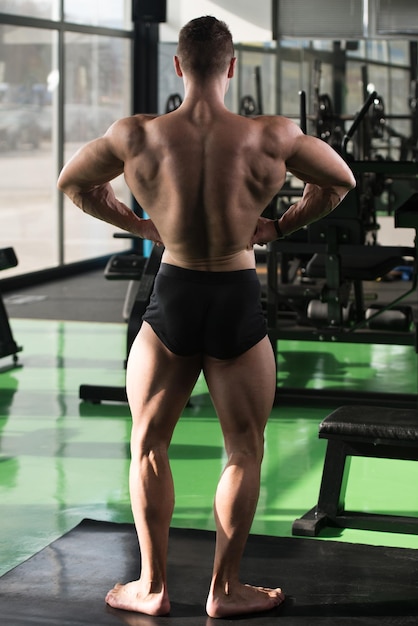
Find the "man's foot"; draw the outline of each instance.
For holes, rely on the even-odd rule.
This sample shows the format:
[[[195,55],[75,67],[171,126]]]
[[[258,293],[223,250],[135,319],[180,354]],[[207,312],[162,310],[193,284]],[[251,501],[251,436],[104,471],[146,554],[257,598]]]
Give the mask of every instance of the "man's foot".
[[[170,603],[166,589],[163,587],[156,593],[149,584],[146,589],[139,579],[124,585],[118,583],[106,596],[106,603],[114,608],[137,612],[155,616],[167,615],[170,610]]]
[[[284,601],[285,597],[280,588],[275,589],[263,588],[240,584],[232,589],[231,588],[223,590],[215,591],[212,588],[207,599],[206,608],[207,614],[213,618],[219,618],[267,611],[279,605]]]

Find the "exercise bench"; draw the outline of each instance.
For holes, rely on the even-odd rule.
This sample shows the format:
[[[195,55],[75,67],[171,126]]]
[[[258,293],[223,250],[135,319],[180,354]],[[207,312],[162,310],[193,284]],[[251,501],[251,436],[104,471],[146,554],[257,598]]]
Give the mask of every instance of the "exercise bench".
[[[409,460],[418,460],[418,410],[372,406],[360,406],[341,406],[326,417],[319,426],[319,438],[327,439],[327,446],[318,501],[317,505],[293,523],[291,534],[301,536],[315,536],[325,527],[353,528],[377,531],[418,534],[418,509],[417,517],[359,512],[345,510],[345,496],[350,467],[351,456]]]
[[[8,315],[0,292],[0,358],[12,355],[14,364],[17,364],[18,360],[17,353],[21,351],[22,347],[18,345],[14,339],[10,325]],[[0,248],[0,271],[17,266],[18,262],[16,255],[12,247]]]

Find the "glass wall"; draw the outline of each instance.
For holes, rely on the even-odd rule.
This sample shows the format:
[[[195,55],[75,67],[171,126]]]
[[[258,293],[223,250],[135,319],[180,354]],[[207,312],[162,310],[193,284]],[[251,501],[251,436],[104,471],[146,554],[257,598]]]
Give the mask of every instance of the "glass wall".
[[[131,29],[131,25],[132,1],[128,0],[64,0],[64,21],[85,25],[100,26],[111,28]]]
[[[276,55],[275,50],[272,46],[260,47],[259,48],[239,45],[237,45],[239,95],[240,99],[250,96],[253,98],[257,106],[257,112],[265,114],[274,114],[276,110]]]
[[[0,0],[0,13],[11,14],[20,16],[40,18],[51,19],[58,19],[59,13],[60,0]]]
[[[56,156],[54,141],[53,111],[56,106],[56,86],[51,82],[57,74],[56,62],[58,37],[55,31],[0,24],[0,83],[1,87],[0,118],[0,247],[13,246],[19,260],[18,268],[8,271],[8,275],[41,269],[58,263],[58,251],[57,228],[58,222],[57,195],[54,187],[54,179],[57,173]]]
[[[130,40],[99,35],[71,32],[65,34],[65,64],[64,68],[65,88],[64,128],[65,132],[65,162],[83,144],[103,134],[116,119],[130,114]],[[113,238],[115,227],[91,218],[75,208],[66,197],[64,203],[64,254],[65,262],[72,262],[85,259],[87,250],[90,257],[100,256],[121,248],[121,241]],[[118,198],[129,205],[130,194],[122,176],[112,183]]]
[[[159,62],[158,93],[158,113],[166,113],[169,97],[178,94],[182,100],[184,96],[183,81],[175,74],[173,59],[177,49],[177,43],[162,43],[159,48]]]
[[[129,242],[114,238],[115,228],[86,216],[58,193],[56,183],[60,168],[82,144],[104,133],[113,120],[131,113],[131,60],[132,34],[130,20],[130,2],[112,1],[108,3],[52,0],[36,1],[0,0],[0,248],[13,246],[19,261],[17,268],[7,270],[7,277],[32,272],[105,255],[129,246]],[[118,197],[129,205],[132,199],[122,177],[113,182]],[[69,23],[60,18],[59,9],[62,4]]]

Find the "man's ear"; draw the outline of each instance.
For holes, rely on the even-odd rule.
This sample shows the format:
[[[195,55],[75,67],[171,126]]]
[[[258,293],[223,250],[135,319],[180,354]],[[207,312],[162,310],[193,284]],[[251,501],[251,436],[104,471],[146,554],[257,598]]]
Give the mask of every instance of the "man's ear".
[[[178,77],[182,77],[183,75],[183,73],[180,65],[180,61],[178,57],[178,56],[175,55],[173,59],[174,63],[175,71]]]
[[[236,61],[237,61],[236,57],[233,57],[230,62],[228,70],[228,78],[232,78],[234,75],[236,65]]]

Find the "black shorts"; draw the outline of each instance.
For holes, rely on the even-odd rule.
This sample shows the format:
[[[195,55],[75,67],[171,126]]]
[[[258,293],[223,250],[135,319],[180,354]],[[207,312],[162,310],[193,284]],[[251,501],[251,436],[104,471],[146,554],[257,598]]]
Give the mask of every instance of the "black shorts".
[[[207,272],[186,269],[167,264],[162,264],[156,277],[152,295],[143,319],[150,324],[156,334],[169,350],[178,356],[190,356],[200,353],[223,359],[234,358],[248,350],[267,335],[267,327],[260,300],[261,287],[256,273],[254,269],[223,272]]]

